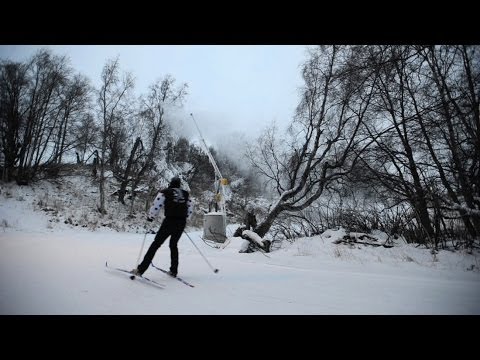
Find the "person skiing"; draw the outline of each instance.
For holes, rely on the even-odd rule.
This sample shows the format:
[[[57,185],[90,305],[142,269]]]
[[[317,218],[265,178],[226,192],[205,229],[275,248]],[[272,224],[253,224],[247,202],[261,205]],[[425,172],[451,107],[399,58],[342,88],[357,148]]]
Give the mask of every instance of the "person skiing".
[[[181,181],[179,177],[173,177],[170,182],[168,188],[161,190],[157,195],[147,215],[147,221],[152,222],[155,216],[159,214],[161,208],[164,207],[164,211],[165,217],[158,231],[143,260],[136,268],[131,271],[132,274],[141,276],[148,268],[156,252],[166,239],[170,236],[170,240],[169,245],[170,249],[171,261],[169,273],[171,276],[176,277],[178,272],[178,251],[177,244],[186,226],[186,222],[191,216],[193,212],[193,201],[189,198],[189,194],[186,190],[180,189]]]

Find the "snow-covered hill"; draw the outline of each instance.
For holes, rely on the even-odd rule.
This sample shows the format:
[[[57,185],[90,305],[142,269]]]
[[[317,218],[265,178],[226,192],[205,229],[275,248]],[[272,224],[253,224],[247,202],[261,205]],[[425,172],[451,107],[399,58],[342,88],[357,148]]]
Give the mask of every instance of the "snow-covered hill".
[[[91,230],[97,230],[101,228],[106,228],[122,232],[144,233],[147,225],[146,221],[145,210],[151,202],[147,203],[145,194],[138,194],[132,210],[131,203],[126,195],[126,204],[119,204],[116,193],[118,187],[110,175],[106,182],[106,215],[101,217],[97,210],[99,202],[98,182],[92,178],[88,169],[79,168],[73,170],[70,176],[64,176],[55,180],[42,180],[27,186],[18,186],[14,183],[0,184],[0,195],[14,207],[17,202],[22,203],[23,207],[30,208],[45,213],[49,222],[48,228],[57,228],[59,224],[66,224],[68,228],[85,228]],[[7,226],[18,224],[21,220],[13,217],[7,212],[4,217]],[[193,220],[198,223],[198,218]]]

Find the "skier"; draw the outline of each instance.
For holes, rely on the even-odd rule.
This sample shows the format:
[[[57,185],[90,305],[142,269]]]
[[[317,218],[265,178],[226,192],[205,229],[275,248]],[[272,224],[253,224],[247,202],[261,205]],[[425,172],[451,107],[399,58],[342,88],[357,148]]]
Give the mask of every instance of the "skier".
[[[173,177],[167,189],[161,190],[157,195],[151,208],[147,216],[147,220],[152,222],[154,217],[158,215],[162,207],[164,207],[165,218],[158,231],[153,242],[145,255],[143,260],[136,268],[131,271],[132,274],[141,276],[148,268],[156,252],[166,239],[170,236],[170,240],[169,245],[170,249],[171,261],[169,274],[176,278],[178,270],[178,251],[177,244],[186,225],[186,221],[190,218],[193,211],[193,201],[189,198],[189,194],[186,190],[180,189],[181,182],[179,177]]]

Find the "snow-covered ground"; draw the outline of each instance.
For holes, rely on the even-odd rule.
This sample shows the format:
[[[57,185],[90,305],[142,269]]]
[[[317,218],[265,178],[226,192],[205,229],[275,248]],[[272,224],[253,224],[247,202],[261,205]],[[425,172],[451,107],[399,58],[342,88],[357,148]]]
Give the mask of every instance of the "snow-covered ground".
[[[191,288],[151,267],[144,275],[165,285],[163,290],[137,281],[128,280],[128,276],[107,269],[104,262],[130,270],[135,266],[144,238],[143,233],[115,231],[101,226],[95,230],[54,221],[48,211],[33,210],[41,194],[30,188],[4,187],[0,193],[0,314],[293,314],[480,314],[480,267],[478,254],[471,255],[461,251],[441,251],[434,256],[426,249],[400,243],[392,248],[334,244],[344,233],[342,229],[328,231],[320,236],[300,239],[269,254],[256,253],[238,253],[244,244],[241,238],[230,238],[227,246],[222,249],[210,247],[201,240],[202,230],[188,228],[189,238],[183,235],[179,243],[180,260],[179,275],[196,286]],[[164,268],[169,268],[168,239],[155,255],[154,264]],[[145,240],[143,255],[155,236],[148,233]],[[215,273],[193,244],[192,239],[210,264],[221,271]],[[58,209],[68,212],[69,205],[61,204]],[[154,231],[158,229],[161,218],[152,224]]]

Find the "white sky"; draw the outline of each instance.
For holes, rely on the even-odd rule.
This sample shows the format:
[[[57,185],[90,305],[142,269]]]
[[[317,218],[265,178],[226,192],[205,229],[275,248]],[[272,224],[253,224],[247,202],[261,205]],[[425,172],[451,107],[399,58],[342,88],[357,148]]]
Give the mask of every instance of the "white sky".
[[[321,236],[301,239],[283,249],[269,253],[267,257],[259,253],[238,253],[242,240],[234,237],[224,249],[211,248],[201,241],[201,230],[187,229],[189,235],[212,266],[220,270],[216,275],[187,237],[183,235],[179,243],[180,262],[179,275],[194,284],[196,288],[190,288],[150,267],[144,275],[166,285],[162,290],[130,279],[125,275],[106,270],[104,262],[130,270],[135,266],[144,236],[140,233],[121,233],[104,229],[94,232],[81,228],[50,222],[47,213],[40,211],[34,212],[31,207],[46,190],[39,187],[34,191],[28,187],[2,186],[0,190],[0,314],[82,314],[86,315],[121,314],[215,315],[270,314],[288,315],[293,314],[449,314],[480,315],[480,278],[478,257],[461,252],[439,251],[436,262],[428,250],[404,244],[393,248],[373,247],[352,248],[333,244],[344,233],[328,231]],[[168,240],[158,251],[153,263],[164,268],[169,266]],[[144,253],[155,236],[147,234]],[[160,222],[158,218],[152,225],[157,230]],[[67,210],[79,204],[67,204]],[[476,270],[468,271],[473,265]]]
[[[271,121],[275,121],[284,128],[291,120],[298,102],[298,89],[302,84],[300,65],[306,58],[306,46],[300,45],[61,45],[44,46],[40,45],[0,45],[0,58],[22,61],[33,55],[35,51],[43,47],[50,47],[56,55],[66,55],[70,57],[72,66],[78,71],[90,78],[93,84],[98,86],[101,72],[106,61],[119,55],[121,70],[132,72],[136,79],[137,93],[146,93],[149,84],[169,73],[177,80],[177,84],[188,83],[189,93],[185,107],[185,126],[197,136],[190,114],[192,112],[207,142],[215,143],[226,134],[241,132],[246,134],[249,138],[257,136]]]

